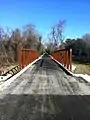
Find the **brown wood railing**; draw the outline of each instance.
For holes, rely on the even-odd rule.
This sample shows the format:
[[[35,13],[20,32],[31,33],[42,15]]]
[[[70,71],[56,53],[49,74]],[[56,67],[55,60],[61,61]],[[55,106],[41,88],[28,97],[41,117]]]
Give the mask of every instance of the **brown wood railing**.
[[[29,49],[20,49],[19,52],[18,59],[20,67],[23,68],[35,60],[39,57],[39,53],[33,50]]]
[[[72,69],[72,49],[61,49],[63,50],[58,50],[53,52],[52,55],[54,59],[55,59],[63,65],[65,66],[63,67],[65,67],[71,71]]]

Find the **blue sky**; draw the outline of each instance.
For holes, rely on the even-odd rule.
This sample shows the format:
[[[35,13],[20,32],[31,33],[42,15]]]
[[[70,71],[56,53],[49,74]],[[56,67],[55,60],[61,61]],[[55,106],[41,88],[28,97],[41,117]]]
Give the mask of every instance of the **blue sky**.
[[[4,27],[8,27],[13,28],[22,27],[29,23],[35,24],[40,33],[45,37],[47,33],[49,33],[51,27],[55,24],[60,20],[65,19],[66,21],[66,25],[65,29],[64,34],[66,38],[69,37],[74,38],[81,37],[86,33],[90,33],[90,0],[31,0],[0,0],[0,25]]]

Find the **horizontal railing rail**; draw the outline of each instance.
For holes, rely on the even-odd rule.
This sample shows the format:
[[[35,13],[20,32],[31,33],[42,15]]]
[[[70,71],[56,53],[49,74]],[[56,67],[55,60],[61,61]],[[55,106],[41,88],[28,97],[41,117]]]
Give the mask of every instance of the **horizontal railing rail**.
[[[18,73],[21,69],[19,65],[16,66],[7,71],[6,73],[2,74],[2,76],[7,76],[8,74],[12,75],[9,77],[11,77]]]

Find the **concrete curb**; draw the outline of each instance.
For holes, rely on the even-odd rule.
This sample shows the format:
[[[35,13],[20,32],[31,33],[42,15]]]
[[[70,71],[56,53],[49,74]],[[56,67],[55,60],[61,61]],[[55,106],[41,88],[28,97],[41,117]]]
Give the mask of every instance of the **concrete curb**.
[[[83,77],[83,73],[82,75],[78,74],[75,74],[70,71],[66,68],[60,63],[50,55],[51,58],[59,65],[60,65],[60,66],[65,72],[67,74],[74,77],[78,78],[82,78],[84,81],[89,83],[89,81]]]
[[[73,76],[74,74],[66,68],[59,62],[50,55],[50,56],[52,59],[53,60],[59,65],[60,65],[61,68],[69,75]]]

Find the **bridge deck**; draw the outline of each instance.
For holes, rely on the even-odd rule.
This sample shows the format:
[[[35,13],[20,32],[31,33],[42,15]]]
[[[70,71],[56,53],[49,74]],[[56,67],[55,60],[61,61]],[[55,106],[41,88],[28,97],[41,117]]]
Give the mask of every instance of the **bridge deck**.
[[[2,92],[0,102],[0,120],[61,120],[85,120],[89,120],[90,114],[90,99],[89,95],[86,94],[90,94],[90,89],[89,84],[85,83],[81,78],[77,78],[67,75],[58,65],[58,64],[53,61],[50,57],[45,55],[44,57],[37,62],[30,68],[15,80],[14,80],[8,88]]]

